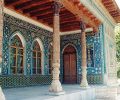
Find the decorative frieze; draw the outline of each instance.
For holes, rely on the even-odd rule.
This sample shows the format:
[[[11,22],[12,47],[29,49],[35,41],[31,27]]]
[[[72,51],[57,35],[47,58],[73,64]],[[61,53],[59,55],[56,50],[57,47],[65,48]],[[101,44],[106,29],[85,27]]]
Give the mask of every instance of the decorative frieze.
[[[53,9],[54,11],[54,15],[59,16],[59,13],[62,6],[62,3],[61,5],[59,1],[61,0],[55,0],[54,3]]]
[[[53,33],[46,30],[34,25],[29,23],[16,18],[7,14],[4,14],[4,22],[6,22],[8,24],[16,26],[20,28],[25,29],[31,31],[31,33],[34,32],[35,33],[39,33],[44,36],[49,36],[50,38],[52,34]]]

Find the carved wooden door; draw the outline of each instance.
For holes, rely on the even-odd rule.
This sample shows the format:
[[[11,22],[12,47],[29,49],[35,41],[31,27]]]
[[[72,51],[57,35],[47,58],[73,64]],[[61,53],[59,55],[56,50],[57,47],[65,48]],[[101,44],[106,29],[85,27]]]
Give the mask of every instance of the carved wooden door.
[[[64,83],[71,84],[76,83],[77,79],[76,68],[76,52],[73,46],[69,46],[65,48],[67,49],[64,50],[63,61],[64,59]]]

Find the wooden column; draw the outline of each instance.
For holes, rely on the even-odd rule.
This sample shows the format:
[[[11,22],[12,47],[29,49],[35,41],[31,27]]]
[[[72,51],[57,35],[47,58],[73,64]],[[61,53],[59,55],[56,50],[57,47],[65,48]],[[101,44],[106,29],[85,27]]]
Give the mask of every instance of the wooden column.
[[[82,53],[82,77],[80,86],[83,87],[88,87],[87,76],[87,60],[86,62],[87,58],[86,60],[87,57],[86,52],[87,54],[86,49],[86,36],[85,29],[86,27],[84,22],[82,21],[80,21],[81,37],[81,47],[82,51],[81,49]]]
[[[53,67],[52,65],[53,69],[52,73],[53,77],[52,75],[52,81],[51,85],[49,89],[49,91],[56,94],[57,95],[61,94],[62,92],[63,94],[63,90],[61,84],[59,80],[60,68],[60,25],[59,20],[60,22],[59,18],[59,14],[61,5],[60,6],[59,0],[55,0],[57,1],[54,1],[54,20],[53,25],[54,23],[53,32],[53,65],[52,63]]]
[[[2,66],[2,44],[3,30],[3,0],[0,0],[0,70]],[[2,91],[1,86],[0,88],[0,100],[5,100],[5,97]],[[1,75],[1,71],[0,73]]]

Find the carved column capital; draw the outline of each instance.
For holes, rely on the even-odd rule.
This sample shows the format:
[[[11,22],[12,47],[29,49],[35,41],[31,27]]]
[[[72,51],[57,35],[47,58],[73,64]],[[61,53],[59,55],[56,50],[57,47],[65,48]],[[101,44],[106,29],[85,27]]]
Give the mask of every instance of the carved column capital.
[[[82,21],[80,21],[80,28],[82,32],[85,31],[86,27],[85,23]]]
[[[93,33],[98,33],[98,29],[94,27],[93,28]]]
[[[3,4],[3,0],[0,0],[0,5],[2,5]]]
[[[4,3],[3,5],[3,0],[0,0],[0,14],[3,15],[3,7]]]
[[[53,6],[54,12],[55,15],[59,15],[60,9],[62,6],[62,4],[58,1],[60,0],[55,0],[54,3],[54,8]]]

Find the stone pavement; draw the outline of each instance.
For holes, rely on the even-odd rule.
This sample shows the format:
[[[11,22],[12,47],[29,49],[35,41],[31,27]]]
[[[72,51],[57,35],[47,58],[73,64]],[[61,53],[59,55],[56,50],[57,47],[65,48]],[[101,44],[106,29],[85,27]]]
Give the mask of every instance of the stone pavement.
[[[80,85],[62,85],[66,93],[64,94],[66,95],[58,96],[53,96],[48,92],[49,86],[46,85],[42,86],[36,86],[28,87],[18,88],[4,89],[3,91],[6,97],[6,100],[88,100],[89,97],[89,100],[93,100],[94,97],[95,99],[95,89],[89,88],[91,89],[84,90],[80,88]]]
[[[120,100],[119,96],[118,95],[118,86],[97,86],[96,88],[95,86],[96,96],[96,100]]]
[[[81,99],[79,99],[80,100],[91,100],[90,97],[93,96],[94,99],[91,99],[94,100],[120,100],[120,96],[119,92],[117,96],[117,88],[115,87],[111,87],[99,85],[95,86],[90,86],[90,87],[89,91],[90,90],[94,89],[95,90],[95,94],[90,91],[89,93],[87,92],[85,93],[86,90],[81,89],[79,85],[62,85],[66,93],[65,96],[66,94],[69,98],[69,100],[78,100],[76,97],[78,96],[76,95],[78,92],[82,94],[78,94],[81,95]],[[43,85],[45,86],[34,86],[28,87],[18,88],[4,89],[3,91],[5,95],[6,99],[7,100],[68,100],[66,99],[60,99],[63,98],[62,96],[58,99],[57,97],[59,96],[54,96],[50,95],[48,91],[49,87],[48,85]],[[86,93],[88,98],[89,96],[89,99],[86,99]],[[72,94],[75,93],[74,95],[70,95],[68,94]],[[77,99],[72,99],[72,97],[75,98],[76,98]],[[96,99],[94,97],[95,95],[96,97]],[[120,88],[119,86],[118,91]]]

